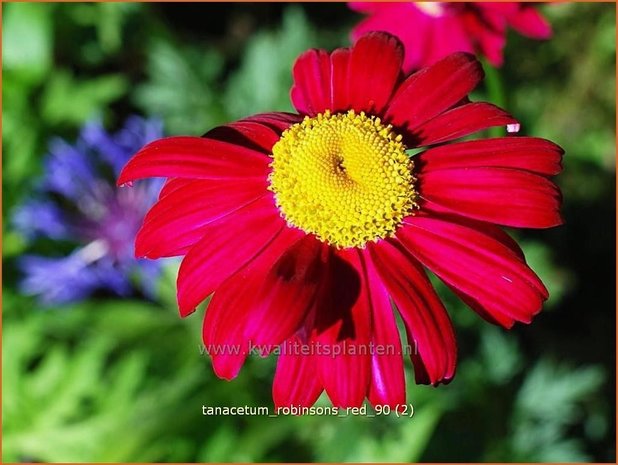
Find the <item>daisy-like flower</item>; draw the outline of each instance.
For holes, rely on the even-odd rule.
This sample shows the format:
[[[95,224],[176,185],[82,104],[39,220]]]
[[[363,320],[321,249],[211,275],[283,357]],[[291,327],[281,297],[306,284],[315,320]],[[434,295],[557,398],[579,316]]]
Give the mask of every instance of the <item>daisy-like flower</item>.
[[[119,186],[145,176],[167,176],[158,203],[150,210],[136,239],[136,256],[153,258],[184,255],[178,275],[178,299],[181,316],[187,316],[213,292],[203,324],[203,338],[218,377],[235,378],[245,360],[249,343],[267,353],[278,345],[280,349],[273,387],[275,405],[311,406],[324,389],[335,406],[359,406],[367,396],[372,404],[405,404],[403,350],[391,300],[405,323],[417,383],[448,383],[455,373],[457,347],[450,319],[423,268],[428,267],[482,317],[508,328],[516,322],[529,323],[549,294],[526,262],[518,245],[495,224],[542,229],[560,224],[560,193],[548,177],[560,172],[562,149],[547,140],[527,137],[508,137],[460,142],[452,141],[492,126],[518,125],[513,117],[489,103],[468,103],[467,96],[484,75],[475,57],[458,52],[404,79],[401,70],[404,53],[400,42],[388,34],[374,33],[362,37],[352,49],[309,50],[296,59],[291,99],[299,114],[279,113],[260,114],[213,129],[202,137],[163,138],[144,147],[125,166],[118,181]],[[431,147],[411,157],[407,151],[422,146]]]
[[[500,66],[503,61],[503,54],[508,28],[512,28],[523,35],[535,39],[548,39],[551,35],[551,27],[533,5],[520,2],[460,2],[456,3],[442,2],[351,2],[350,8],[370,15],[357,25],[351,34],[355,39],[370,31],[386,31],[399,37],[406,47],[406,54],[404,60],[404,69],[408,71],[432,64],[451,53],[459,51],[482,54],[495,66]]]
[[[67,255],[51,257],[36,255],[26,255],[20,259],[19,265],[24,274],[20,289],[27,294],[37,296],[42,304],[48,306],[78,301],[102,289],[125,297],[137,288],[151,295],[159,270],[158,263],[146,260],[136,261],[133,255],[133,240],[147,211],[156,200],[162,184],[161,180],[144,182],[132,190],[117,190],[113,182],[132,154],[146,143],[162,137],[162,124],[133,117],[128,120],[126,126],[115,134],[108,134],[98,121],[86,123],[75,145],[60,139],[52,140],[49,152],[44,160],[44,176],[38,181],[34,197],[16,209],[12,218],[14,226],[28,239],[45,238],[64,245],[75,244],[74,248]]]

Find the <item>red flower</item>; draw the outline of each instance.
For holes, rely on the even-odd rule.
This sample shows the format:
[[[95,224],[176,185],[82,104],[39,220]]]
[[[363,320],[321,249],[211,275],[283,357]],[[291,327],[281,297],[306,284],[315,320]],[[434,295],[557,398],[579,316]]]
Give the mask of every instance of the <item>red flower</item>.
[[[547,178],[560,172],[562,149],[547,140],[527,137],[508,137],[444,144],[489,127],[518,124],[512,116],[489,103],[470,103],[466,97],[484,75],[475,57],[459,52],[403,80],[401,70],[404,50],[394,37],[376,32],[360,39],[352,49],[310,50],[301,55],[294,66],[291,98],[300,115],[285,113],[260,114],[213,129],[203,137],[170,137],[148,144],[128,162],[118,181],[121,185],[143,177],[161,176],[169,178],[136,239],[136,256],[154,258],[185,255],[178,274],[178,300],[182,317],[191,314],[197,305],[214,292],[204,319],[203,336],[217,375],[230,380],[237,375],[245,359],[248,340],[265,352],[282,345],[272,391],[276,405],[312,405],[324,388],[335,406],[357,406],[368,396],[373,404],[399,405],[405,402],[403,352],[391,301],[395,303],[408,332],[417,383],[449,382],[455,374],[456,342],[448,314],[422,268],[428,267],[484,318],[508,328],[517,321],[529,323],[549,294],[527,264],[517,243],[492,223],[516,227],[545,228],[560,224],[560,192]],[[433,146],[410,158],[404,150],[420,146]]]
[[[351,35],[355,39],[370,31],[386,31],[399,37],[406,47],[404,70],[408,71],[432,64],[451,53],[459,51],[484,54],[493,66],[500,66],[503,60],[502,52],[506,42],[507,29],[511,27],[525,36],[536,39],[548,39],[551,35],[551,27],[532,5],[518,2],[462,2],[458,3],[438,2],[407,2],[393,3],[351,2],[350,7],[357,11],[366,13],[370,16],[356,26]]]

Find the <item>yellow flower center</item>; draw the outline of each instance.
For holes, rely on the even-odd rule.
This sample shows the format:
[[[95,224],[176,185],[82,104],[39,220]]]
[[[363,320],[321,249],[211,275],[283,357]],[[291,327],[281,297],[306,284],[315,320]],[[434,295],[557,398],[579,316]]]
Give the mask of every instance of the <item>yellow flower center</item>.
[[[415,207],[416,192],[414,187],[413,164],[399,135],[393,133],[391,125],[384,125],[379,118],[352,111],[342,114],[332,114],[327,111],[312,118],[308,117],[287,129],[273,148],[269,189],[274,192],[277,206],[289,225],[314,234],[322,241],[339,248],[362,247],[369,241],[377,241],[393,234],[406,216],[410,215]]]

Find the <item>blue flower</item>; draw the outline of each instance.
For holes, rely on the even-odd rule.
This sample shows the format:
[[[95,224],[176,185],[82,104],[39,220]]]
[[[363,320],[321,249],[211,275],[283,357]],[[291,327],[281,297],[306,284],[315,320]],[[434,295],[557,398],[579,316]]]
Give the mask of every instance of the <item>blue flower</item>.
[[[49,240],[75,243],[76,247],[67,256],[51,257],[28,255],[21,257],[18,264],[24,275],[20,288],[25,294],[38,296],[40,303],[47,306],[79,301],[98,291],[105,290],[123,297],[137,291],[152,296],[160,268],[157,262],[134,259],[134,239],[146,212],[157,199],[163,180],[157,180],[138,183],[131,189],[115,188],[115,180],[121,168],[135,152],[147,143],[162,136],[162,125],[157,121],[150,121],[133,116],[120,131],[110,135],[98,121],[90,122],[83,127],[77,141],[73,144],[57,138],[51,141],[49,151],[43,160],[44,175],[37,181],[33,197],[15,210],[12,216],[13,226],[30,241],[43,237]]]

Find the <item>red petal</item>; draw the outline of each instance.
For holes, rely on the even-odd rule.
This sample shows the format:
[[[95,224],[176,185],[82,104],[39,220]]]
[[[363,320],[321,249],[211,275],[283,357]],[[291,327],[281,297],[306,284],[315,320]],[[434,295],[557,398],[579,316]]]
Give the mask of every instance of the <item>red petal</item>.
[[[540,311],[543,303],[548,297],[547,291],[539,279],[511,248],[479,229],[472,228],[464,222],[457,222],[452,218],[447,220],[419,215],[405,219],[406,226],[399,229],[396,236],[415,257],[447,283],[472,299],[496,320],[509,327],[516,321],[529,323],[534,315]]]
[[[500,228],[491,224],[462,217],[453,217],[452,212],[428,201],[424,201],[421,208],[426,213],[447,219],[451,218],[455,222],[477,230],[501,243],[503,245],[511,250],[519,260],[525,263],[525,258],[523,252],[515,240]],[[479,303],[473,299],[447,283],[447,286],[467,304],[471,308],[475,310],[478,314],[488,321],[492,323],[507,327],[511,327],[515,321],[501,314],[489,314]]]
[[[403,59],[403,48],[398,39],[391,35],[381,32],[372,32],[361,37],[352,48],[349,65],[348,85],[349,107],[359,112],[364,111],[380,115],[389,100],[400,76]]]
[[[513,251],[518,258],[525,263],[525,258],[522,250],[516,241],[503,230],[499,227],[489,223],[453,215],[453,212],[429,201],[424,201],[421,208],[426,216],[436,216],[445,220],[452,220],[455,222],[480,231],[496,240]]]
[[[443,305],[421,267],[402,247],[391,241],[382,241],[376,245],[370,244],[369,249],[371,257],[377,271],[396,304],[406,326],[409,342],[412,346],[412,359],[414,363],[416,383],[436,385],[441,382],[449,382],[455,374],[457,351],[457,347],[451,322]]]
[[[186,254],[189,248],[202,238],[208,225],[248,205],[267,193],[266,179],[250,179],[243,183],[232,181],[224,181],[182,180],[186,183],[172,191],[168,190],[167,194],[153,206],[146,216],[143,225],[136,236],[135,257],[159,258]]]
[[[316,306],[315,324],[311,338],[313,344],[318,345],[322,350],[316,354],[321,382],[333,404],[338,407],[349,407],[360,406],[367,394],[371,376],[371,359],[368,348],[371,338],[371,318],[368,293],[358,271],[359,260],[355,250],[348,253],[340,252],[353,262],[345,261],[337,254],[333,254],[330,264],[327,285]]]
[[[325,50],[310,49],[299,56],[294,65],[293,70],[293,74],[294,84],[291,90],[291,100],[296,109],[301,113],[311,115],[315,115],[324,111],[332,108],[331,73],[331,68],[329,55]]]
[[[476,102],[462,105],[448,111],[427,122],[413,131],[412,134],[418,145],[428,145],[440,143],[462,137],[484,129],[496,126],[505,126],[509,124],[518,124],[517,120],[503,110],[491,104],[483,102]]]
[[[313,116],[326,110],[337,111],[350,109],[378,113],[382,111],[390,98],[400,75],[403,58],[403,50],[398,40],[391,35],[374,32],[361,37],[352,49],[337,49],[330,55],[325,51],[312,49],[302,54],[297,60],[293,69],[294,85],[291,91],[291,101],[299,112]]]
[[[323,389],[320,384],[315,357],[310,354],[310,347],[302,343],[298,335],[286,340],[282,347],[281,354],[278,359],[277,366],[273,382],[273,399],[276,408],[293,406],[310,407],[316,402]]]
[[[299,122],[303,119],[299,114],[284,112],[274,112],[270,113],[256,114],[240,121],[249,121],[259,123],[281,133],[291,125]]]
[[[350,64],[351,50],[348,48],[338,48],[332,52],[331,56],[332,70],[332,78],[333,100],[332,109],[334,112],[348,110],[350,107],[350,95],[348,86],[348,82],[351,78],[350,69]]]
[[[552,36],[552,32],[550,24],[543,17],[533,6],[526,5],[522,5],[519,12],[510,18],[510,26],[512,27],[520,33],[528,37],[538,39],[548,39]]]
[[[117,182],[118,185],[123,185],[137,179],[151,177],[167,177],[213,179],[241,179],[249,177],[266,177],[270,159],[260,152],[232,143],[207,138],[191,137],[171,137],[154,141],[142,148],[124,167]]]
[[[467,35],[472,38],[479,53],[486,56],[489,62],[494,66],[501,66],[503,61],[502,52],[506,42],[506,16],[510,13],[506,10],[516,11],[518,7],[516,3],[511,3],[511,5],[505,7],[489,5],[484,5],[480,3],[476,11],[470,10],[462,13],[457,20],[462,24]]]
[[[564,152],[558,145],[544,139],[529,137],[502,137],[454,143],[428,149],[414,158],[416,168],[425,171],[441,169],[478,167],[494,167],[515,168],[545,175],[556,175],[562,170],[561,160]]]
[[[298,115],[287,113],[266,113],[264,114],[259,114],[215,128],[207,133],[205,136],[211,138],[241,145],[250,149],[260,151],[266,154],[271,154],[272,147],[280,138],[282,132],[290,126],[302,120],[302,118]]]
[[[254,293],[254,308],[245,333],[246,337],[250,339],[257,345],[268,346],[272,349],[297,331],[304,320],[310,308],[315,305],[317,290],[324,272],[326,256],[325,245],[309,234],[305,236],[284,253],[274,265],[259,276],[260,280],[264,283],[259,292]]]
[[[386,110],[386,117],[394,126],[405,127],[412,130],[460,102],[483,79],[483,72],[480,64],[473,55],[465,53],[454,53],[427,68],[423,69],[412,75],[401,85]]]
[[[475,219],[515,227],[542,228],[552,227],[563,223],[559,211],[561,200],[560,191],[552,182],[541,176],[524,171],[507,168],[490,168],[478,167],[428,170],[419,173],[419,191],[421,196],[458,214]]]
[[[244,326],[244,313],[251,308],[253,294],[249,284],[237,279],[231,278],[224,282],[217,290],[208,306],[202,328],[202,336],[205,348],[210,355],[215,373],[218,377],[229,380],[237,376],[250,350],[249,341],[245,339],[243,334]]]
[[[168,178],[165,182],[159,193],[158,200],[160,200],[167,195],[172,192],[182,187],[186,186],[190,184],[195,181],[190,179],[178,178]]]
[[[195,307],[209,295],[226,279],[263,250],[285,226],[276,209],[272,195],[266,195],[257,201],[205,227],[203,233],[203,238],[190,249],[181,264],[177,278],[178,299],[181,315],[185,316],[194,311]]]
[[[246,328],[256,318],[255,309],[255,296],[264,285],[263,275],[281,256],[289,247],[301,237],[298,231],[290,229],[284,229],[266,248],[237,272],[223,282],[217,289],[207,309],[203,325],[203,337],[204,343],[212,359],[214,371],[220,378],[231,379],[236,377],[250,349],[249,339],[245,335]]]
[[[372,316],[373,342],[375,350],[372,356],[372,378],[368,396],[372,405],[390,405],[393,409],[406,403],[404,367],[401,340],[389,296],[369,256],[364,252],[363,261],[365,273],[364,277],[368,287]]]

